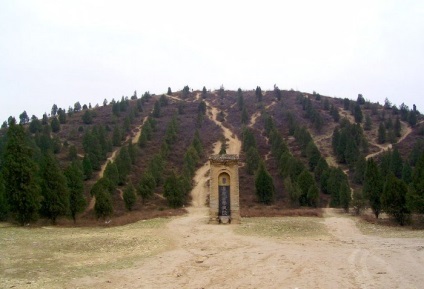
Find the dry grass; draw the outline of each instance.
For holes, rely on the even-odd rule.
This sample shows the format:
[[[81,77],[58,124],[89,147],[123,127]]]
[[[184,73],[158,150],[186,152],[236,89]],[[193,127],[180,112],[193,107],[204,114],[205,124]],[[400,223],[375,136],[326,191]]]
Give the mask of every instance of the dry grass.
[[[157,218],[120,227],[106,228],[68,228],[44,227],[31,229],[19,227],[0,227],[0,246],[1,250],[0,259],[0,282],[2,288],[20,288],[24,287],[37,288],[51,288],[58,284],[68,283],[71,279],[92,274],[93,275],[105,270],[127,268],[141,259],[163,251],[171,245],[161,232],[165,226],[167,219]]]
[[[244,235],[251,235],[269,237],[286,240],[307,238],[308,239],[328,238],[331,237],[321,219],[310,217],[295,217],[283,218],[279,217],[271,218],[265,218],[259,217],[257,218],[243,218],[242,224],[235,230],[238,233]]]
[[[385,238],[424,238],[424,229],[420,226],[414,225],[414,227],[410,225],[408,226],[400,226],[394,222],[394,220],[386,218],[376,220],[373,216],[368,215],[364,215],[356,222],[357,226],[363,234],[377,236]]]

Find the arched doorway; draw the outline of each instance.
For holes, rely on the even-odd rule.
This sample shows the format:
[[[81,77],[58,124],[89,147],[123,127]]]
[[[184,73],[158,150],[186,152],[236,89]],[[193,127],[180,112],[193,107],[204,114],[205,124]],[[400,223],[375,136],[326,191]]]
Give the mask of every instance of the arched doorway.
[[[218,178],[218,182],[219,204],[219,209],[218,216],[221,217],[225,217],[229,218],[231,214],[230,195],[230,178],[229,174],[225,173],[221,173]]]

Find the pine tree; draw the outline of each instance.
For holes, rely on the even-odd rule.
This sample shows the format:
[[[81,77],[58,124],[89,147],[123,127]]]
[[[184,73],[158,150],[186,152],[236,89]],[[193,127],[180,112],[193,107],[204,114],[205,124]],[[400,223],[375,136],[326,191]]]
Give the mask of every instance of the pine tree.
[[[11,123],[7,133],[7,142],[4,151],[4,157],[2,167],[2,172],[6,194],[10,210],[19,224],[23,225],[37,218],[37,213],[40,206],[41,197],[40,192],[40,188],[36,177],[38,168],[32,158],[33,152],[28,144],[23,126]]]
[[[402,227],[408,219],[410,215],[410,211],[407,206],[406,196],[408,189],[405,183],[401,180],[397,179],[393,173],[390,173],[386,180],[383,192],[381,196],[381,204],[384,211],[395,218],[396,222],[397,221]]]
[[[247,110],[245,106],[244,106],[242,110],[241,119],[241,123],[244,124],[248,124],[249,120],[249,118]]]
[[[118,185],[119,183],[119,172],[117,167],[116,162],[114,162],[108,161],[108,162],[104,171],[103,176],[105,178],[109,181],[111,186],[109,190],[114,191]]]
[[[6,194],[3,179],[0,173],[0,221],[4,221],[7,219],[9,212],[9,206],[6,198]]]
[[[123,146],[125,147],[122,147],[116,160],[116,166],[118,170],[119,175],[118,182],[119,185],[124,185],[126,181],[126,179],[131,170],[131,160],[128,151],[127,146]]]
[[[153,117],[158,118],[161,116],[161,109],[160,102],[158,101],[156,101],[154,105],[154,108],[152,114]]]
[[[347,213],[349,210],[349,206],[351,202],[351,190],[347,182],[342,182],[340,186],[340,194],[339,192],[340,198],[340,205]]]
[[[125,203],[125,206],[128,211],[131,211],[136,201],[135,189],[131,181],[129,183],[124,190],[123,194],[123,198]]]
[[[364,129],[366,131],[370,131],[372,128],[372,122],[371,118],[369,114],[367,114],[365,118]]]
[[[185,200],[184,193],[180,185],[179,186],[178,178],[174,172],[172,172],[170,176],[166,179],[164,186],[164,195],[168,201],[168,205],[173,208],[177,208],[181,207],[184,203]]]
[[[358,123],[362,123],[363,117],[362,111],[360,105],[358,104],[356,104],[354,110],[354,114],[355,122]]]
[[[361,156],[358,159],[355,164],[354,175],[353,179],[356,184],[363,184],[365,173],[366,167],[367,165],[365,157]]]
[[[89,158],[86,153],[85,157],[84,155],[83,164],[83,169],[84,179],[86,180],[91,179],[93,172],[93,170],[90,159]]]
[[[355,190],[354,190],[351,204],[353,208],[355,215],[360,215],[363,210],[365,209],[366,205],[366,200],[363,195],[362,191],[358,189],[357,189]]]
[[[148,199],[153,196],[154,190],[156,187],[156,182],[151,172],[147,171],[142,175],[142,176],[139,184],[137,190],[139,195],[140,195],[144,204],[147,199]]]
[[[250,147],[246,154],[246,169],[248,174],[253,175],[258,168],[259,166],[260,160],[260,156],[258,150],[254,147]]]
[[[74,223],[76,223],[76,215],[84,210],[86,206],[86,201],[84,197],[84,188],[83,177],[84,179],[83,173],[78,163],[74,161],[65,171],[65,176],[67,180],[67,184],[69,192],[69,210]]]
[[[258,199],[259,202],[268,205],[274,202],[274,190],[275,190],[272,177],[271,176],[266,169],[263,163],[262,162],[259,166],[256,176],[255,181],[256,195]]]
[[[384,144],[386,141],[386,129],[383,123],[380,123],[378,131],[378,140],[377,140],[379,144]]]
[[[284,185],[285,189],[288,193],[290,199],[291,205],[295,207],[299,206],[299,200],[301,196],[301,191],[299,186],[297,182],[293,182],[291,178],[289,177],[288,177],[284,179]]]
[[[313,141],[310,141],[307,146],[306,149],[306,154],[308,161],[310,170],[313,172],[316,167],[321,157],[321,154],[317,147]]]
[[[41,204],[41,213],[48,218],[55,224],[57,217],[67,215],[69,208],[69,193],[66,179],[55,157],[50,152],[44,155],[41,168],[41,194],[43,198]]]
[[[308,205],[312,207],[316,207],[318,206],[319,198],[319,190],[315,183],[309,188],[307,195],[307,199]]]
[[[323,172],[329,169],[329,167],[327,161],[322,157],[321,157],[318,162],[317,165],[314,170],[314,175],[316,182],[320,182],[322,174],[325,173]]]
[[[51,128],[53,133],[56,133],[60,131],[60,124],[59,120],[55,117],[53,117],[51,121]]]
[[[391,154],[390,167],[391,172],[398,178],[401,179],[402,177],[403,165],[403,161],[401,156],[397,148],[395,148],[392,152]]]
[[[111,195],[108,191],[107,188],[104,187],[95,194],[96,200],[94,208],[95,214],[97,218],[97,219],[102,218],[104,220],[112,215],[113,211],[112,199]]]
[[[365,198],[369,201],[369,204],[376,218],[378,218],[382,208],[381,201],[381,196],[383,189],[383,184],[382,177],[378,168],[376,164],[372,158],[367,161],[367,166],[365,174],[363,190],[363,194]]]
[[[241,88],[239,88],[237,94],[237,104],[240,111],[244,108],[244,99],[243,94]]]
[[[121,140],[122,138],[121,131],[118,126],[115,126],[113,131],[112,142],[113,146],[117,147],[121,145]]]
[[[172,91],[170,87],[168,87],[167,94],[168,95],[172,95]]]
[[[407,205],[410,210],[417,213],[422,214],[424,213],[424,155],[423,153],[417,162],[413,171],[412,178],[412,182],[409,189],[407,196]]]
[[[299,176],[297,181],[299,185],[301,192],[300,200],[299,201],[301,206],[305,206],[308,205],[308,193],[310,188],[315,185],[315,182],[313,177],[309,171],[305,170],[299,175]]]

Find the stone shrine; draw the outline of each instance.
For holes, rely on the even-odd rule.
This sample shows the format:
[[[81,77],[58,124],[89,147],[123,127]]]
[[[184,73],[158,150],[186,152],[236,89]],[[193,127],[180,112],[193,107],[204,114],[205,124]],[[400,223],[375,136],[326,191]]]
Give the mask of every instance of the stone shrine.
[[[241,219],[240,216],[239,193],[239,180],[238,167],[239,159],[238,155],[232,154],[225,154],[221,155],[213,155],[209,158],[210,162],[210,198],[209,202],[210,208],[210,218],[209,223],[231,223],[235,224],[240,223]]]

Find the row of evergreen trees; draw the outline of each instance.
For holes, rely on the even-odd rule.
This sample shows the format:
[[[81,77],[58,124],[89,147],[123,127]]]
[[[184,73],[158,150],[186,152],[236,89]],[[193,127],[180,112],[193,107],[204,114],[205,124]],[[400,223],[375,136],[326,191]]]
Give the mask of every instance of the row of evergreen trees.
[[[399,224],[404,225],[410,218],[411,213],[424,213],[424,154],[422,153],[412,168],[410,162],[405,162],[402,158],[398,150],[394,149],[383,154],[379,163],[372,159],[369,159],[366,164],[366,168],[364,176],[362,196],[359,197],[365,198],[373,211],[377,219],[382,211],[394,217]]]
[[[40,214],[55,223],[58,217],[68,215],[76,221],[76,214],[85,208],[85,200],[83,194],[83,176],[81,164],[76,161],[70,163],[64,172],[50,149],[42,150],[34,144],[34,140],[25,132],[24,126],[11,123],[7,132],[7,140],[4,149],[1,165],[0,188],[0,217],[5,220],[10,216],[22,225],[37,219]]]

